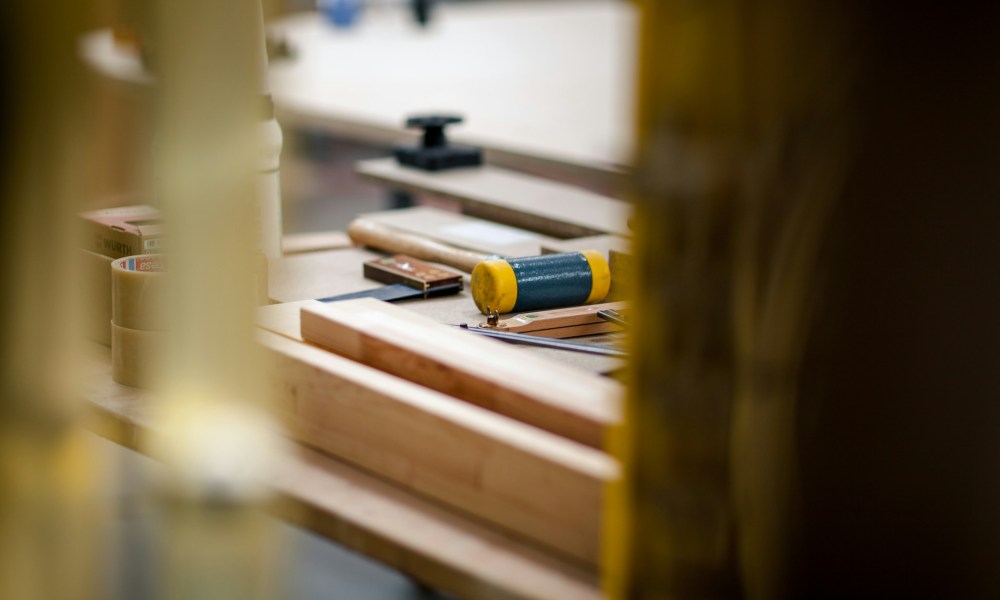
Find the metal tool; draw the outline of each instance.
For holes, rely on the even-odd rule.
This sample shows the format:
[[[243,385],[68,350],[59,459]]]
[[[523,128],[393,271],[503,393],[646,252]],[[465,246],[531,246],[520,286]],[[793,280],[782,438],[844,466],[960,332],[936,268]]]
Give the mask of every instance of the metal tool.
[[[421,290],[402,284],[393,284],[378,288],[317,299],[324,303],[360,298],[370,297],[389,302],[411,299],[422,299],[458,293],[462,288],[462,283],[458,282]]]
[[[623,358],[628,356],[627,352],[618,349],[600,345],[538,336],[500,331],[488,328],[476,327],[464,323],[457,326],[465,330],[511,343],[566,350],[601,355],[619,357]]]
[[[611,323],[613,323],[622,327],[627,327],[627,321],[625,316],[617,310],[611,309],[605,309],[596,312],[597,316]]]

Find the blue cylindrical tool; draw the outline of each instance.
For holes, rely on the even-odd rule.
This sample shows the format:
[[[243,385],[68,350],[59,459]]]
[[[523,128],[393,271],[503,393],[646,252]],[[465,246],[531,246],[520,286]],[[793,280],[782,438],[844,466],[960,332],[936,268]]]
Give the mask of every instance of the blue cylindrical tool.
[[[472,295],[478,309],[485,314],[494,311],[501,313],[536,310],[598,302],[604,299],[610,287],[610,270],[607,262],[601,253],[595,250],[508,259],[494,258],[480,262],[473,270],[471,280]]]

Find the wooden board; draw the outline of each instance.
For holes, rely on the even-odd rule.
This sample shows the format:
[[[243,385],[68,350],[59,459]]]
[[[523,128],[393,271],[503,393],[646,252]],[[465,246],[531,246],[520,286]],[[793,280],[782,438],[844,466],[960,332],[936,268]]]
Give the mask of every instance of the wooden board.
[[[327,250],[350,248],[353,244],[345,232],[337,231],[325,231],[321,232],[289,233],[282,236],[282,250],[285,255],[297,254]]]
[[[300,331],[300,311],[303,306],[322,306],[322,303],[314,300],[301,301],[265,306],[257,308],[256,322],[257,326],[263,329],[289,338],[298,341],[303,341]]]
[[[573,238],[603,234],[632,235],[627,223],[632,210],[628,203],[564,184],[487,165],[481,167],[431,172],[399,165],[394,158],[363,160],[355,168],[362,177],[413,193],[422,193],[457,201],[466,214],[534,231],[557,238]]]
[[[474,218],[458,213],[427,206],[420,206],[411,208],[360,214],[363,219],[392,227],[397,230],[422,236],[458,247],[486,254],[496,254],[509,257],[539,256],[543,244],[554,242],[553,238],[522,229]]]
[[[526,353],[523,349],[434,322],[402,308],[368,298],[328,304],[303,306],[301,310],[301,331],[303,339],[330,349],[345,356],[564,437],[597,448],[602,447],[606,428],[620,420],[624,388],[617,382]]]
[[[275,302],[289,302],[326,297],[380,287],[384,284],[364,278],[363,273],[363,262],[383,256],[384,255],[361,248],[347,248],[341,249],[300,254],[269,260],[268,287],[268,297]]]
[[[619,476],[619,465],[608,455],[333,354],[322,349],[261,330],[258,338],[275,364],[273,397],[278,400],[278,412],[294,438],[387,478],[407,488],[489,522],[594,568],[599,558],[602,498],[605,485]]]
[[[271,483],[279,501],[268,507],[274,515],[316,532],[409,575],[424,584],[463,598],[545,600],[552,598],[595,600],[601,597],[595,574],[502,534],[481,523],[471,520],[331,457],[300,447],[295,454],[281,459]],[[145,451],[144,439],[156,428],[152,408],[156,399],[148,392],[116,384],[111,378],[109,349],[95,347],[91,385],[88,391],[88,428],[111,441],[138,451]]]
[[[460,295],[422,300],[414,300],[397,303],[397,305],[441,323],[457,324],[462,322],[473,324],[478,323],[483,317],[475,307],[467,292],[462,292]],[[623,367],[624,359],[548,348],[522,347],[518,348],[523,352],[557,362],[592,373],[611,373]],[[300,326],[300,307],[309,304],[322,304],[311,300],[259,307],[257,314],[257,324],[262,328],[287,337],[301,341]]]
[[[627,254],[631,252],[631,240],[622,236],[606,234],[559,240],[543,244],[541,250],[543,254],[570,252],[586,250],[599,250],[607,259],[612,251]]]

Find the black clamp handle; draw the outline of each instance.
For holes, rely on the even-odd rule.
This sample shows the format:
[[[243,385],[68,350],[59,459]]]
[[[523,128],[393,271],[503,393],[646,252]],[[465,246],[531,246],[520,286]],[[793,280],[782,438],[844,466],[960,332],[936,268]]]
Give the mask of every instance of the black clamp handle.
[[[422,148],[428,148],[447,146],[447,139],[445,135],[445,129],[448,125],[462,123],[463,119],[461,117],[448,115],[429,115],[425,116],[416,116],[408,118],[406,122],[406,128],[422,128],[424,131],[422,142]]]
[[[406,121],[406,128],[422,128],[424,132],[420,146],[400,146],[395,149],[396,160],[401,164],[431,171],[436,171],[462,167],[478,166],[482,164],[482,153],[480,148],[469,146],[449,144],[444,129],[449,125],[463,122],[462,117],[452,115],[430,114],[409,117]]]

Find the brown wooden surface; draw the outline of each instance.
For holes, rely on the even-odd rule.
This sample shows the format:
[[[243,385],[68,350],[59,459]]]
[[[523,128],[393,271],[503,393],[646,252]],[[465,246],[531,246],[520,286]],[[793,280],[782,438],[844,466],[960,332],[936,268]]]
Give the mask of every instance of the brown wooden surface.
[[[287,233],[282,236],[282,250],[285,255],[297,254],[337,249],[348,248],[352,246],[352,242],[345,232],[339,231],[324,231],[320,232]]]
[[[296,454],[283,459],[271,482],[280,500],[270,507],[273,514],[325,536],[398,570],[429,586],[471,599],[534,599],[567,598],[596,599],[601,597],[594,573],[561,560],[442,507],[336,459],[306,448],[298,448]],[[117,384],[110,377],[110,356],[107,348],[94,346],[88,401],[88,428],[110,440],[138,451],[145,451],[145,438],[157,427],[151,412],[156,399],[150,392]]]
[[[592,447],[602,448],[606,428],[620,421],[623,387],[614,381],[533,356],[516,347],[438,323],[402,308],[372,299],[360,299],[322,305],[306,305],[301,310],[301,332],[304,339],[363,363]]]
[[[573,326],[596,324],[610,324],[596,314],[603,310],[624,310],[627,306],[627,302],[609,302],[599,304],[530,312],[499,320],[494,329],[522,333],[530,332],[537,335],[545,335],[540,332],[545,330]],[[480,326],[487,326],[486,322],[482,322]]]
[[[554,238],[520,228],[501,224],[429,206],[418,206],[410,208],[361,214],[360,218],[388,226],[404,232],[420,235],[458,247],[486,254],[494,254],[509,257],[539,256],[543,244],[554,242]]]
[[[417,492],[504,528],[585,564],[596,565],[599,552],[603,485],[619,476],[617,463],[606,454],[309,345],[262,330],[258,335],[274,366],[272,381],[277,410],[295,439],[352,462]]]
[[[429,318],[437,322],[454,325],[465,322],[474,325],[484,318],[474,306],[467,291],[454,296],[394,303],[415,313]],[[532,358],[536,356],[561,363],[589,373],[609,373],[617,371],[624,366],[625,361],[620,358],[548,348],[521,346],[516,346],[518,350],[525,353]],[[311,300],[271,305],[258,308],[257,323],[262,328],[287,337],[301,341],[300,326],[300,307],[309,304],[321,304]],[[580,341],[602,341],[602,338],[585,338]]]
[[[631,252],[631,240],[625,237],[609,234],[596,235],[552,241],[542,244],[541,249],[543,254],[596,250],[601,252],[607,259],[612,251],[627,254]]]
[[[403,254],[423,260],[437,262],[470,273],[476,265],[488,256],[482,252],[467,250],[420,235],[400,230],[378,222],[363,218],[356,218],[349,224],[348,232],[352,240],[359,245],[391,254]]]
[[[363,277],[363,262],[383,256],[384,255],[361,248],[350,247],[341,249],[300,254],[269,260],[269,290],[268,295],[271,300],[277,302],[288,302],[325,297],[380,287],[384,284]]]
[[[627,203],[579,188],[487,165],[481,167],[431,172],[399,165],[394,158],[364,160],[357,164],[357,171],[361,176],[405,191],[427,194],[459,202],[466,214],[535,231],[557,238],[572,238],[602,234],[631,235],[627,223],[631,210]]]

